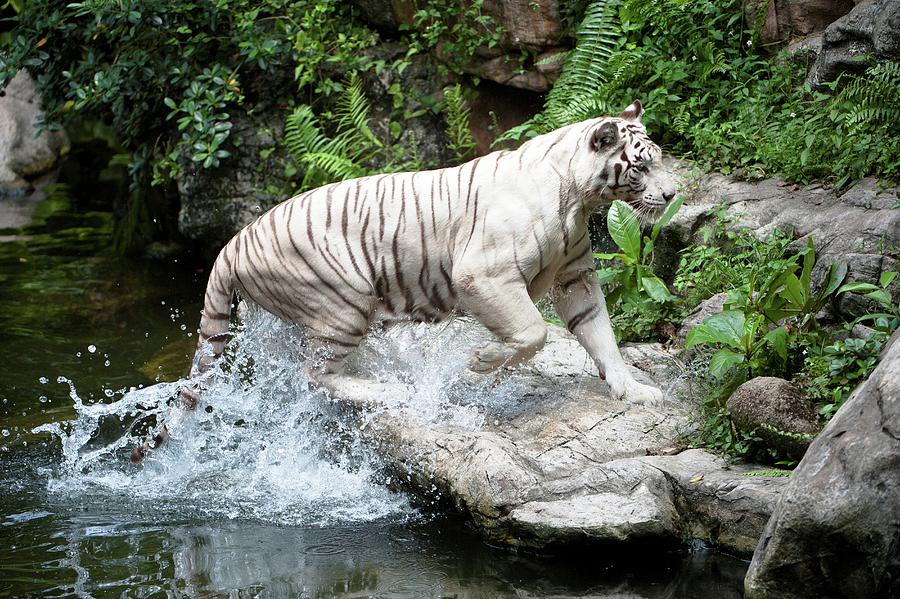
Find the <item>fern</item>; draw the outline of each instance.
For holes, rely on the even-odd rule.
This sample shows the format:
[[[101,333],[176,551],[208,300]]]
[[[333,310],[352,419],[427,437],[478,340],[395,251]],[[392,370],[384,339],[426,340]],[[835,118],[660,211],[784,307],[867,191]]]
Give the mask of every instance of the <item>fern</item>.
[[[873,125],[897,125],[900,121],[900,62],[886,62],[867,69],[865,76],[855,78],[838,94],[838,101],[845,105],[848,111],[844,121],[850,126],[858,129]]]
[[[449,147],[461,162],[473,156],[476,145],[470,129],[470,112],[463,97],[462,88],[459,84],[444,89],[447,127],[447,133],[449,140]]]
[[[285,143],[291,156],[306,170],[300,187],[303,191],[335,181],[358,177],[368,174],[366,163],[383,146],[370,129],[368,116],[369,106],[358,77],[355,73],[350,78],[334,112],[337,118],[336,133],[334,137],[329,137],[322,132],[318,118],[308,105],[298,106],[287,118],[285,126]]]
[[[617,8],[620,0],[595,0],[588,5],[576,34],[576,46],[567,56],[566,62],[559,79],[548,93],[543,112],[523,124],[513,128],[501,135],[495,142],[520,139],[544,133],[586,118],[599,115],[608,108],[595,98],[609,78],[609,63],[622,34]]]

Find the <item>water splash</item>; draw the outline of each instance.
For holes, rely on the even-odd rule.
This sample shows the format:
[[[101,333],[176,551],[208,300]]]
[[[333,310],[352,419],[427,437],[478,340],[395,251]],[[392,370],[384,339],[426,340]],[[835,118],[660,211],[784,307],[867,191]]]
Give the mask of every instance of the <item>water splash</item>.
[[[143,389],[119,390],[112,402],[84,404],[73,382],[62,378],[58,382],[68,385],[77,415],[76,420],[39,426],[34,432],[50,432],[61,440],[64,463],[49,476],[48,490],[55,496],[129,505],[142,512],[162,511],[186,516],[249,519],[293,525],[375,520],[412,513],[405,496],[389,489],[381,475],[381,463],[323,391],[311,390],[302,362],[307,358],[305,340],[299,328],[285,323],[252,306],[245,310],[222,365],[212,370],[199,408],[171,427],[171,439],[136,468],[128,463],[127,452],[141,441],[150,420],[169,418],[168,406],[185,381],[161,384]],[[370,418],[383,411],[398,412],[426,423],[443,423],[476,430],[514,394],[515,382],[470,379],[465,366],[472,348],[487,333],[468,326],[436,327],[408,324],[372,336],[359,353],[354,367],[361,373],[399,389],[366,412]]]

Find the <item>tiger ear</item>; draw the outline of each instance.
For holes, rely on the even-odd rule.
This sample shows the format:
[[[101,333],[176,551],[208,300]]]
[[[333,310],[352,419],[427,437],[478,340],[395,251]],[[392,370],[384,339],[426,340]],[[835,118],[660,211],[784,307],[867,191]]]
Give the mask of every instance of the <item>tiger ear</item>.
[[[627,120],[640,120],[641,117],[644,111],[642,104],[639,100],[635,100],[632,104],[627,107],[618,117]]]
[[[605,121],[594,130],[592,134],[590,143],[591,149],[596,152],[613,145],[618,142],[618,129],[615,123],[609,121]]]

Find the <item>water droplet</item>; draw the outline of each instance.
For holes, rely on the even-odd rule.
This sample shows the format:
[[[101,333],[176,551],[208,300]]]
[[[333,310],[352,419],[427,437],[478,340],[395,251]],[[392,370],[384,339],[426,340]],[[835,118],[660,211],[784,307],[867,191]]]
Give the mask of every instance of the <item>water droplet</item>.
[[[42,395],[38,397],[40,403],[46,403],[48,400],[47,396]]]
[[[188,328],[187,327],[185,324],[182,324],[180,327],[181,330],[184,331]]]
[[[164,299],[162,302],[161,300],[161,305],[166,305],[166,303]]]
[[[76,357],[80,357],[79,358],[82,356],[82,352],[76,352]]]
[[[110,365],[110,360],[106,359],[104,363],[104,366],[109,367]]]
[[[69,382],[67,378],[63,376],[59,376],[57,379],[57,383],[64,384]]]
[[[96,352],[97,351],[97,347],[94,345],[92,344],[87,347],[88,352],[92,354]]]
[[[5,437],[7,437],[11,434],[9,430],[7,429],[3,429],[0,433],[1,434]]]
[[[109,398],[111,398],[115,395],[114,394],[113,390],[109,389],[105,389],[104,392],[105,396]]]
[[[39,382],[42,384],[47,384],[49,381],[50,380],[46,377],[43,376],[39,378]]]

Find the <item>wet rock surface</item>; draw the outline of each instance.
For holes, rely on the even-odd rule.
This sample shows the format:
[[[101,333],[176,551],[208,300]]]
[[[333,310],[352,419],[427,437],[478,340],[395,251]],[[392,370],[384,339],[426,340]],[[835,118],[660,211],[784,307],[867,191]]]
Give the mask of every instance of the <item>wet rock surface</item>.
[[[657,345],[643,344],[622,349],[627,362],[638,367],[636,378],[649,382],[647,373],[668,392],[663,405],[646,407],[613,400],[586,353],[568,333],[552,326],[546,347],[529,363],[508,376],[517,387],[521,402],[496,410],[482,427],[469,428],[422,420],[413,413],[379,412],[367,422],[364,433],[388,465],[425,497],[437,493],[473,520],[490,542],[533,549],[551,549],[584,542],[633,542],[650,539],[675,541],[698,537],[740,554],[752,551],[785,480],[745,475],[750,468],[727,468],[723,461],[702,450],[679,451],[673,447],[675,438],[688,430],[689,407],[679,400],[679,363]],[[460,319],[452,327],[474,326]]]
[[[898,331],[882,353],[882,361],[866,382],[859,387],[811,445],[785,489],[758,545],[746,579],[747,598],[864,597],[900,597],[900,420],[900,335]]]

